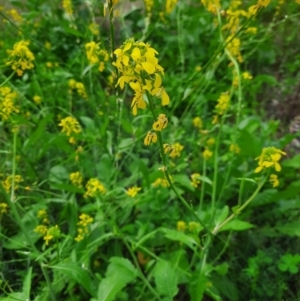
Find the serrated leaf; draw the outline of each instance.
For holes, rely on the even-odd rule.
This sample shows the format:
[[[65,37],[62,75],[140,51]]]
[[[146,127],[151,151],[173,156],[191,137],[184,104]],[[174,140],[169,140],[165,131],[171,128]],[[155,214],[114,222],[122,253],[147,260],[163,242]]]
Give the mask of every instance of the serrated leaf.
[[[121,291],[129,282],[133,281],[137,274],[137,270],[128,259],[123,258],[119,257],[114,257],[110,259],[110,263],[107,269],[106,276],[101,282],[98,288],[97,301],[113,301],[117,293]]]
[[[63,274],[70,279],[74,280],[84,287],[88,292],[91,296],[95,296],[95,291],[96,291],[94,283],[91,278],[89,272],[85,270],[79,266],[75,263],[71,262],[63,262],[56,265],[49,267],[51,268],[59,271]]]
[[[254,227],[254,225],[250,223],[244,221],[234,220],[233,220],[224,225],[219,231],[219,232],[223,231],[227,231],[231,230],[236,231],[243,231]]]
[[[160,232],[161,231],[164,233],[165,237],[171,240],[178,241],[186,245],[190,248],[194,250],[195,248],[198,244],[196,240],[192,237],[185,234],[176,230],[164,228],[160,228]]]
[[[159,294],[166,297],[164,300],[172,301],[174,296],[178,293],[178,289],[177,285],[178,281],[176,272],[174,270],[169,262],[164,260],[161,260],[156,263],[153,273],[157,291]]]

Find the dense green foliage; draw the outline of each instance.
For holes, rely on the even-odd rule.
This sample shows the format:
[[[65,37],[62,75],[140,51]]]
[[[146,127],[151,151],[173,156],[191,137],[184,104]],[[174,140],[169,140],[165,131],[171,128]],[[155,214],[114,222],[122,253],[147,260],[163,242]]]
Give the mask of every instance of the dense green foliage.
[[[299,1],[176,0],[114,1],[28,0],[5,3],[0,9],[1,20],[0,53],[1,64],[0,81],[0,300],[60,300],[123,301],[130,300],[191,301],[210,300],[292,301],[300,299],[300,205],[299,100],[300,59],[299,50]]]

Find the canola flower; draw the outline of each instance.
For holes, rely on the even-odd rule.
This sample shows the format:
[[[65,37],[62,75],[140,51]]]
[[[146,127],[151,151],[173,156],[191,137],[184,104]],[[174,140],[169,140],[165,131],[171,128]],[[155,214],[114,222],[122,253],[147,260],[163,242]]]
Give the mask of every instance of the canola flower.
[[[99,29],[99,25],[97,23],[91,22],[93,23],[90,23],[88,27],[91,32],[94,36],[99,36],[100,32]]]
[[[206,11],[212,12],[210,13],[216,14],[219,9],[221,8],[220,1],[221,0],[201,0],[202,5],[208,10]]]
[[[59,126],[62,127],[62,133],[66,133],[67,136],[71,136],[73,134],[78,134],[81,132],[81,128],[79,122],[73,117],[68,116],[60,121]]]
[[[126,194],[129,196],[134,198],[138,193],[141,189],[142,188],[138,187],[134,186],[134,187],[129,188],[126,190]]]
[[[161,131],[167,127],[168,121],[168,120],[165,114],[159,114],[158,118],[157,116],[157,121],[154,122],[152,128],[153,126],[153,130],[157,131]]]
[[[8,175],[4,181],[1,181],[1,183],[6,192],[9,193],[12,187],[12,183],[14,182],[14,190],[17,190],[19,188],[18,184],[23,181],[23,178],[19,175],[15,175],[14,177],[11,175]]]
[[[8,205],[5,203],[0,203],[0,214],[3,214],[8,212]]]
[[[81,82],[77,82],[76,80],[72,79],[70,79],[68,83],[69,88],[72,90],[76,90],[78,94],[79,95],[85,99],[87,99],[87,94],[83,83]]]
[[[182,232],[185,231],[186,227],[186,223],[183,221],[178,221],[177,224],[177,230]]]
[[[43,224],[48,224],[50,223],[47,212],[45,209],[42,209],[38,211],[37,216],[40,219]]]
[[[13,49],[7,51],[9,55],[9,56],[7,60],[6,65],[11,65],[12,69],[17,72],[18,76],[19,76],[23,75],[24,71],[28,69],[28,70],[34,68],[34,66],[32,62],[36,59],[35,58],[33,54],[29,49],[28,46],[30,45],[29,41],[22,40],[19,42],[15,43]]]
[[[40,96],[36,95],[34,97],[33,95],[33,100],[36,104],[40,104],[42,99],[41,98]]]
[[[239,146],[235,144],[231,144],[229,148],[229,151],[233,153],[238,154],[240,153],[240,147]]]
[[[77,172],[71,173],[69,176],[71,183],[75,186],[79,188],[83,187],[82,186],[83,178],[80,172],[79,171]]]
[[[73,14],[73,10],[72,1],[70,0],[63,0],[62,2],[62,6],[64,10],[68,16],[72,16]]]
[[[96,178],[92,178],[87,182],[86,187],[86,192],[84,195],[85,198],[89,197],[93,197],[97,196],[98,193],[105,194],[106,192],[106,190],[103,184]]]
[[[126,40],[122,46],[114,51],[117,58],[113,65],[117,68],[120,75],[118,79],[117,84],[123,91],[125,84],[129,84],[135,95],[132,101],[131,106],[133,115],[137,115],[139,109],[145,109],[147,105],[147,99],[145,96],[147,91],[151,95],[161,99],[163,107],[164,106],[169,104],[169,97],[162,84],[162,76],[164,75],[163,68],[158,64],[158,60],[156,57],[157,51],[148,44],[141,42],[137,42],[133,38]]]
[[[191,185],[195,188],[199,187],[199,186],[201,183],[200,179],[201,175],[198,173],[193,173],[191,176]]]
[[[279,182],[278,177],[276,174],[272,174],[271,173],[270,178],[269,180],[273,187],[275,187],[279,186]]]
[[[164,187],[168,187],[170,186],[168,181],[166,180],[168,179],[162,178],[157,178],[152,184],[153,187],[160,187],[158,186]]]
[[[211,151],[207,148],[205,148],[205,149],[202,153],[203,158],[206,160],[210,159],[212,157],[213,153],[212,151]]]
[[[218,115],[222,115],[226,112],[229,107],[230,103],[230,97],[228,92],[222,92],[218,100],[218,104],[215,106],[216,112],[217,110]]]
[[[12,8],[12,9],[6,11],[7,15],[12,18],[13,21],[20,24],[21,22],[22,24],[23,19],[22,17],[16,9]],[[5,22],[7,21],[6,19]]]
[[[4,86],[2,87],[0,87],[0,116],[3,121],[8,120],[12,113],[19,113],[19,109],[18,108],[15,104],[15,102],[18,96],[17,92],[11,90],[11,88]]]
[[[103,72],[105,68],[105,61],[106,63],[109,59],[109,56],[107,51],[103,49],[100,48],[100,43],[96,43],[93,41],[91,42],[90,42],[85,45],[86,55],[88,60],[90,64],[99,64],[98,70],[101,72]]]
[[[164,144],[163,145],[165,155],[167,152],[171,158],[180,157],[181,153],[181,152],[184,148],[184,146],[179,143],[175,143],[174,145]]]
[[[150,145],[152,143],[156,143],[157,141],[157,134],[154,132],[148,131],[148,132],[144,140],[144,144],[146,145]]]
[[[58,226],[59,225],[54,225],[56,226],[53,226],[47,229],[47,232],[45,233],[43,238],[45,241],[46,246],[50,245],[49,244],[49,241],[55,238],[56,239],[60,237],[61,232]]]
[[[280,172],[281,170],[281,165],[279,164],[280,158],[281,160],[282,155],[286,155],[286,153],[274,147],[266,147],[265,149],[264,147],[260,156],[255,159],[258,160],[258,166],[255,170],[255,173],[258,173],[268,168],[274,168],[276,172]]]
[[[197,128],[201,129],[203,126],[203,122],[201,118],[199,117],[195,117],[192,122],[193,122],[193,126],[196,128]]]
[[[191,221],[193,222],[189,222],[188,226],[188,230],[191,232],[197,232],[200,228],[200,224],[197,222]]]
[[[178,1],[179,0],[166,0],[165,10],[167,14],[170,14],[174,9]]]
[[[41,236],[45,236],[47,232],[48,229],[47,226],[43,225],[39,225],[34,229],[34,233],[35,232],[41,235]]]
[[[80,215],[79,218],[80,221],[77,223],[78,227],[77,232],[77,236],[75,237],[75,241],[79,242],[80,241],[84,239],[84,238],[89,232],[88,226],[93,222],[93,218],[89,215],[84,213]]]

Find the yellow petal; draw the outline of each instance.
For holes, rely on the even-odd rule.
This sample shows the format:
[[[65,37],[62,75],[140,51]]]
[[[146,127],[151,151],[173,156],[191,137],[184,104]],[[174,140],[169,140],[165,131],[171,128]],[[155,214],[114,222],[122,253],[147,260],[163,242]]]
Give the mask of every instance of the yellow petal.
[[[262,167],[260,166],[256,168],[254,172],[257,173],[259,173],[262,169]]]
[[[155,80],[154,85],[155,88],[159,88],[161,86],[162,82],[161,76],[159,74],[155,73],[155,78],[156,76]]]
[[[275,163],[275,169],[278,173],[279,172],[281,171],[281,167],[279,163]]]
[[[155,66],[152,64],[148,62],[144,62],[141,64],[144,70],[149,74],[153,74],[155,71]]]
[[[133,49],[131,56],[134,61],[136,61],[140,60],[141,56],[141,52],[139,48],[138,49],[137,47]]]
[[[166,91],[164,90],[163,89],[162,98],[162,104],[163,106],[168,105],[170,100],[168,95]]]
[[[130,42],[128,43],[126,43],[124,47],[124,51],[123,49],[124,52],[130,49],[132,45],[132,43]]]

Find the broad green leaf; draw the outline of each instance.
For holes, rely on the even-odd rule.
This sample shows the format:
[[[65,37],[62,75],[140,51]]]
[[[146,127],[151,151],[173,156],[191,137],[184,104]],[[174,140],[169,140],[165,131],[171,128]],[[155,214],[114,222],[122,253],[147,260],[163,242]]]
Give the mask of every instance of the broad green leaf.
[[[122,149],[123,150],[132,146],[133,146],[133,145],[135,142],[136,141],[132,138],[124,138],[126,139],[122,139],[119,144],[118,149]]]
[[[49,181],[56,183],[62,183],[69,179],[69,174],[67,170],[64,166],[58,165],[54,166],[50,169]]]
[[[229,264],[227,263],[223,263],[219,265],[215,267],[214,266],[214,270],[220,275],[226,275],[228,271],[229,267]]]
[[[164,233],[165,237],[171,240],[178,241],[186,245],[190,248],[194,250],[198,243],[194,238],[176,230],[164,228],[160,228],[160,232],[161,231]]]
[[[232,220],[223,226],[219,231],[219,232],[223,231],[227,231],[231,230],[236,231],[243,231],[254,227],[254,225],[244,221],[234,220]]]
[[[189,289],[189,292],[191,297],[191,301],[196,301],[203,300],[203,296],[206,288],[207,278],[204,273],[203,268],[200,274],[200,272],[196,270],[193,274],[191,278]]]
[[[97,301],[111,301],[115,300],[117,293],[121,291],[128,283],[134,280],[137,274],[137,270],[128,259],[123,258],[119,257],[114,257],[110,259],[110,263],[107,269],[106,276],[101,282],[98,288]]]
[[[295,236],[300,237],[300,221],[295,221],[291,223],[289,223],[281,226],[277,226],[274,228],[280,232],[280,233],[285,234],[291,236]]]
[[[229,212],[229,208],[228,206],[224,206],[223,209],[221,209],[217,210],[215,220],[215,224],[216,226],[222,223],[228,216]]]
[[[83,116],[81,116],[80,119],[86,128],[88,130],[93,132],[93,130],[94,132],[96,128],[94,120],[89,117]]]
[[[82,268],[77,264],[72,262],[62,262],[58,264],[50,267],[51,268],[59,271],[63,274],[70,279],[74,280],[84,287],[86,290],[91,296],[95,296],[95,292],[96,290],[95,285],[90,276],[90,273]]]
[[[300,168],[300,154],[297,155],[290,159],[286,160],[285,159],[282,163],[282,166],[287,167],[296,168]]]
[[[16,293],[10,293],[9,296],[2,298],[1,297],[1,301],[21,301],[28,300],[24,293],[18,292],[14,292]]]
[[[178,293],[178,286],[177,288],[178,281],[176,272],[174,270],[169,262],[164,260],[159,260],[156,264],[154,268],[153,274],[157,291],[159,294],[166,297],[164,300],[172,301],[174,296]]]
[[[172,178],[174,181],[175,182],[186,188],[190,190],[192,190],[191,181],[187,175],[183,174],[177,174],[179,175],[174,175]]]

